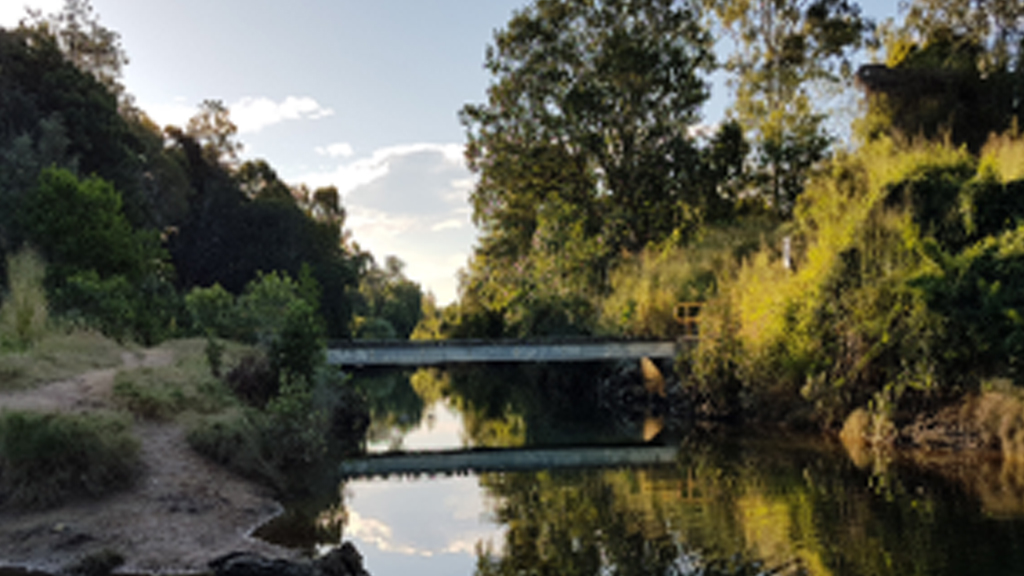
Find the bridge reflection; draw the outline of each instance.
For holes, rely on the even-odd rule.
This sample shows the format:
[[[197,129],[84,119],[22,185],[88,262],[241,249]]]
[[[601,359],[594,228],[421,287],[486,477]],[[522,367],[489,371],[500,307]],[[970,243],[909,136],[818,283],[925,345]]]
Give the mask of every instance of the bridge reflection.
[[[677,461],[679,450],[673,447],[655,446],[630,446],[626,447],[604,447],[525,449],[474,450],[400,453],[379,455],[345,461],[340,466],[342,477],[349,478],[385,477],[393,475],[448,475],[481,472],[529,471],[545,469],[642,466],[671,464]]]

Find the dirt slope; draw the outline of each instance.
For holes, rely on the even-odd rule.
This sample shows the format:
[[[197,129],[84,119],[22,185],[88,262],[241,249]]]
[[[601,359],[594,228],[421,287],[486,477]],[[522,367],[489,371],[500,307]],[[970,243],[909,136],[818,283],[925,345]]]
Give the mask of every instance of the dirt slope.
[[[189,572],[205,570],[207,561],[230,551],[252,551],[284,558],[295,554],[247,536],[252,530],[279,512],[280,507],[264,490],[202,459],[187,447],[182,429],[174,423],[137,423],[134,431],[140,442],[144,473],[133,488],[101,500],[77,502],[46,511],[27,512],[0,508],[0,566],[28,568],[53,572],[89,554],[105,550],[117,551],[128,560],[120,572]],[[0,394],[0,410],[83,411],[110,407],[114,376],[121,370],[169,364],[173,359],[172,351],[156,348],[139,355],[124,353],[122,368],[91,371],[69,380],[55,382],[29,390]]]

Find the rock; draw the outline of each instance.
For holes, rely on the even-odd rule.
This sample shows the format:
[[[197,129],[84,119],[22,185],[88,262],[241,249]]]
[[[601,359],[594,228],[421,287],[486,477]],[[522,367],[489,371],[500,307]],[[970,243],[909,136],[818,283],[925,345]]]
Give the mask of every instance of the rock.
[[[344,542],[340,547],[336,548],[326,555],[315,562],[316,565],[321,571],[324,576],[369,576],[369,573],[364,569],[362,556],[351,542]]]
[[[115,551],[107,550],[101,551],[84,557],[77,562],[64,568],[61,573],[68,576],[109,576],[115,569],[124,564],[125,560],[123,556]]]
[[[210,561],[208,565],[217,576],[317,576],[317,573],[312,565],[279,559],[270,559],[254,553],[242,552],[233,552]]]
[[[217,576],[370,576],[363,566],[362,556],[351,542],[346,542],[321,558],[312,563],[291,561],[280,559],[270,559],[254,553],[242,552],[231,553],[213,560],[208,564]]]

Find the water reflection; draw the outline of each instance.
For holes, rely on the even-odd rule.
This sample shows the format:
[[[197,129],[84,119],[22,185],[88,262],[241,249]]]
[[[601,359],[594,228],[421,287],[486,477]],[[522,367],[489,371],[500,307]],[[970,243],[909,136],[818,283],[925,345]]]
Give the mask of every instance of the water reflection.
[[[809,574],[813,575],[936,574],[1019,574],[1024,558],[1024,465],[996,460],[944,461],[933,457],[910,463],[891,458],[852,461],[842,450],[816,439],[774,438],[752,432],[733,439],[688,433],[666,441],[656,415],[627,425],[585,395],[585,385],[566,384],[553,375],[523,383],[530,371],[488,372],[480,368],[404,372],[405,383],[376,379],[400,397],[393,407],[382,393],[374,415],[383,419],[376,447],[422,450],[474,446],[543,446],[597,443],[638,443],[648,439],[679,449],[674,463],[655,466],[491,473],[452,477],[350,481],[311,517],[318,520],[320,545],[355,539],[372,574],[464,574]],[[404,395],[411,389],[420,403]],[[330,530],[340,522],[342,535]]]

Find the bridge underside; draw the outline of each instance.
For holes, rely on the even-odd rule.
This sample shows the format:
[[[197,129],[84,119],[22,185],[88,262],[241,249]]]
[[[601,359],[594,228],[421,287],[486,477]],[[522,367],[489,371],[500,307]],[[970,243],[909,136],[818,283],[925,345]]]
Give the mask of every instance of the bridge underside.
[[[678,455],[678,448],[655,446],[634,446],[630,447],[601,447],[524,450],[520,449],[399,454],[374,456],[343,462],[340,468],[342,475],[347,478],[384,477],[392,475],[412,475],[435,474],[450,475],[470,472],[525,471],[560,468],[616,467],[654,465],[675,463]]]
[[[327,351],[327,359],[330,364],[348,366],[418,366],[463,363],[538,362],[577,362],[648,358],[656,359],[674,358],[678,351],[678,344],[673,341],[647,342],[634,341],[554,343],[460,343],[456,341],[440,341],[436,342],[408,342],[374,345],[359,344],[334,345]]]

